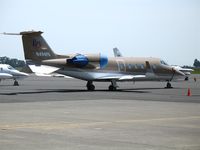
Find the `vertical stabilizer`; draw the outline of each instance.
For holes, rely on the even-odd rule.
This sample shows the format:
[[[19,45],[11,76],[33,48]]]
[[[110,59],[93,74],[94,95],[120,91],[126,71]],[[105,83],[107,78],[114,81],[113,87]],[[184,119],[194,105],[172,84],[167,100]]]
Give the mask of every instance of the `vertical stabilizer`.
[[[39,62],[43,60],[50,59],[55,59],[56,57],[56,55],[51,49],[47,43],[41,35],[44,32],[38,31],[27,31],[25,32],[20,32],[20,35],[22,35],[22,39],[23,43],[24,51],[25,58],[26,60],[39,61]]]

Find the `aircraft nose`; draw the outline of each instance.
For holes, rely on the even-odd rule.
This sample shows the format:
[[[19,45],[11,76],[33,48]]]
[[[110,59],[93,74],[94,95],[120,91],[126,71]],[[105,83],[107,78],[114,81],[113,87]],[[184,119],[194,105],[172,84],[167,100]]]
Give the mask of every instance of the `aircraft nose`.
[[[25,78],[29,76],[29,74],[22,72],[18,72],[18,76],[21,78]]]
[[[28,77],[30,75],[28,74],[23,72],[22,74],[24,77]]]
[[[172,70],[175,71],[175,75],[179,76],[183,76],[184,78],[185,74],[177,69],[176,70],[173,66]]]

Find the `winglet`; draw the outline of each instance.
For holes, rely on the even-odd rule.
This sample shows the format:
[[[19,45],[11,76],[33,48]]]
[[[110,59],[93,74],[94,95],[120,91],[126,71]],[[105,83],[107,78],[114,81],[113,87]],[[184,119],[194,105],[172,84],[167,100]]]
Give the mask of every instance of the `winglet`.
[[[114,56],[117,57],[122,57],[122,55],[118,48],[113,48]]]

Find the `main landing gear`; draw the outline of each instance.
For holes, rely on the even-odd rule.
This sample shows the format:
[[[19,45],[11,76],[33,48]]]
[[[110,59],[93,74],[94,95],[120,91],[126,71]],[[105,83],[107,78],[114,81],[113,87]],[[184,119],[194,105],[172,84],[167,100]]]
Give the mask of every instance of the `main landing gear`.
[[[95,86],[94,86],[92,81],[88,81],[86,86],[88,91],[94,91],[95,90]]]
[[[111,84],[108,88],[109,91],[116,91],[118,86],[117,85],[116,81],[114,79],[113,81],[112,79]],[[95,89],[95,85],[94,87],[93,81],[88,81],[86,85],[88,91],[94,91]]]
[[[116,81],[114,79],[113,81],[112,79],[111,84],[108,89],[110,90],[108,91],[116,91],[118,86],[117,85]]]

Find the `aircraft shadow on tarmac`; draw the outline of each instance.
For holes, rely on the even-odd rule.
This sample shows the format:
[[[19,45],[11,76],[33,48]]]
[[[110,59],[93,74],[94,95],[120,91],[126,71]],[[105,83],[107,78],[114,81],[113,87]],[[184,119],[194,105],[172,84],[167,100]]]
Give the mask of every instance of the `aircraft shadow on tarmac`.
[[[13,95],[30,94],[51,93],[77,93],[75,92],[79,93],[82,92],[86,93],[87,91],[87,93],[91,92],[89,93],[98,92],[113,92],[117,93],[121,92],[126,93],[153,93],[150,91],[146,91],[149,90],[163,90],[161,89],[166,90],[163,88],[133,88],[131,89],[119,89],[116,91],[100,90],[102,89],[98,90],[92,91],[77,89],[37,89],[33,91],[16,92],[12,92],[0,93],[0,95]]]

